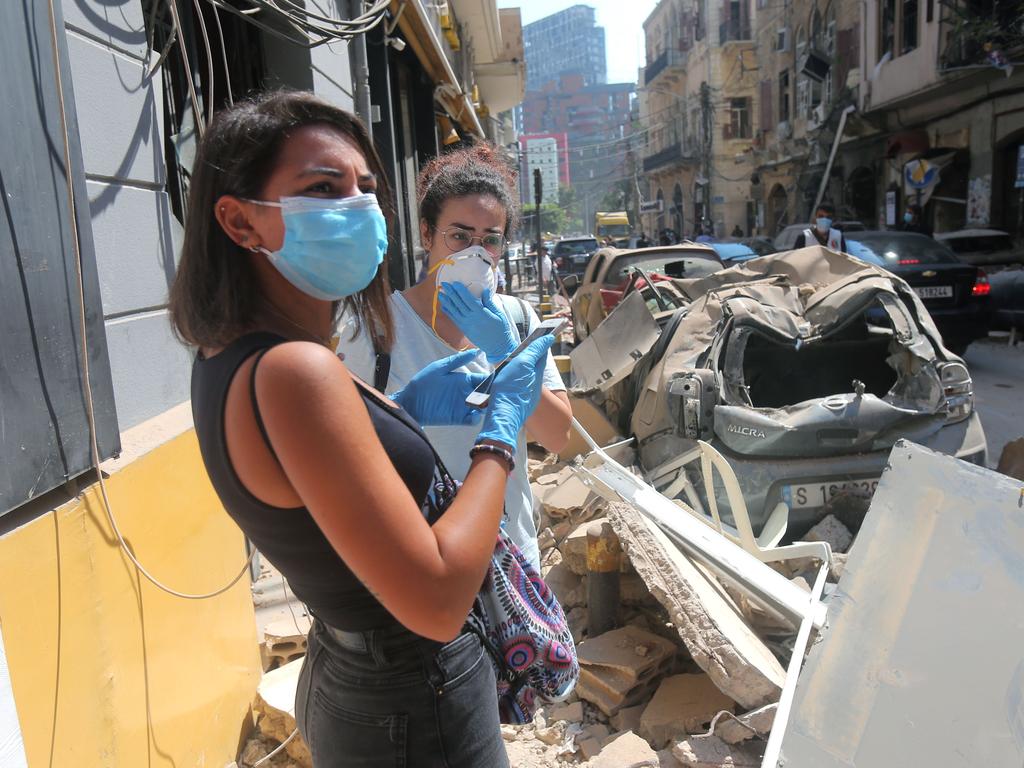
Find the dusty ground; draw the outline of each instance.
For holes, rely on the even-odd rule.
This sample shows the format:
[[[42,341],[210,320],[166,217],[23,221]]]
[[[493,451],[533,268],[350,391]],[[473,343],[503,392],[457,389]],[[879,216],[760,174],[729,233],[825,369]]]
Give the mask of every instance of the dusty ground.
[[[974,382],[976,406],[987,436],[989,451],[989,466],[995,468],[1004,445],[1011,440],[1024,436],[1024,349],[1024,343],[1020,343],[1015,347],[1008,346],[1006,338],[992,338],[971,344],[964,356]]]

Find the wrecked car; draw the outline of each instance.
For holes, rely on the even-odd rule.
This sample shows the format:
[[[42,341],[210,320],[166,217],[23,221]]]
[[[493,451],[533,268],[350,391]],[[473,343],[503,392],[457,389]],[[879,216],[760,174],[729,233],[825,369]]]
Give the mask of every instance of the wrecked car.
[[[573,290],[571,305],[574,328],[577,340],[581,340],[593,331],[627,294],[634,290],[640,291],[654,313],[677,309],[687,302],[674,288],[672,279],[701,277],[723,269],[723,262],[711,247],[703,244],[688,243],[683,245],[630,249],[605,248],[600,250],[592,259],[581,277],[569,276],[563,282]]]
[[[985,435],[975,409],[971,377],[963,360],[949,351],[919,297],[902,278],[875,266],[817,246],[759,258],[709,275],[671,281],[688,303],[653,330],[648,322],[641,335],[613,327],[617,324],[638,324],[634,307],[610,314],[597,335],[572,353],[578,394],[586,394],[601,405],[620,432],[634,436],[640,465],[649,478],[694,448],[698,440],[706,441],[725,456],[736,475],[756,532],[780,503],[788,505],[791,533],[798,534],[832,512],[856,529],[881,475],[891,448],[899,438],[984,466],[987,456]],[[646,340],[638,349],[601,349],[601,339],[619,340],[639,335]],[[728,515],[728,500],[716,492],[717,505]]]

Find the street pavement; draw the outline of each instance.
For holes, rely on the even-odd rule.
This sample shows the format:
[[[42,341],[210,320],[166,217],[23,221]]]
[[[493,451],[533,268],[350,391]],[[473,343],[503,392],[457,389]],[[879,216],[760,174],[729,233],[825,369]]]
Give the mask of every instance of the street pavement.
[[[1005,337],[992,337],[969,345],[964,357],[974,382],[975,403],[987,437],[990,467],[995,467],[1005,444],[1014,439],[1024,436],[1024,343],[1013,347],[1009,346]]]

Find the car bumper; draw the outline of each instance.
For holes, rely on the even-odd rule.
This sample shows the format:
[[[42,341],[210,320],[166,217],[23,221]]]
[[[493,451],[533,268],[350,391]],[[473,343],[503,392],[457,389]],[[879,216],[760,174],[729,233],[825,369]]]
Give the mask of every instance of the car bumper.
[[[756,459],[730,452],[717,438],[711,442],[726,458],[733,469],[743,493],[752,527],[756,535],[776,505],[786,500],[786,486],[873,480],[880,477],[887,464],[889,451],[819,458],[804,458]],[[980,419],[976,411],[964,421],[944,426],[921,444],[928,448],[982,466],[987,465],[987,443]],[[823,505],[791,508],[789,516],[789,533],[799,535],[830,512],[842,509],[844,504],[862,516],[867,507],[867,500],[842,497]],[[727,501],[718,482],[716,499],[723,517],[733,522]]]

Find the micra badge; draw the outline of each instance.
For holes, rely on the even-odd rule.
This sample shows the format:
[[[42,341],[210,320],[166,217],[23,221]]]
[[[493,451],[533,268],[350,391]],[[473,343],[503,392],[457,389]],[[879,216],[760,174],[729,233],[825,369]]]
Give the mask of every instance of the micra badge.
[[[767,437],[764,431],[751,427],[730,424],[727,428],[727,431],[731,433],[763,439]]]

